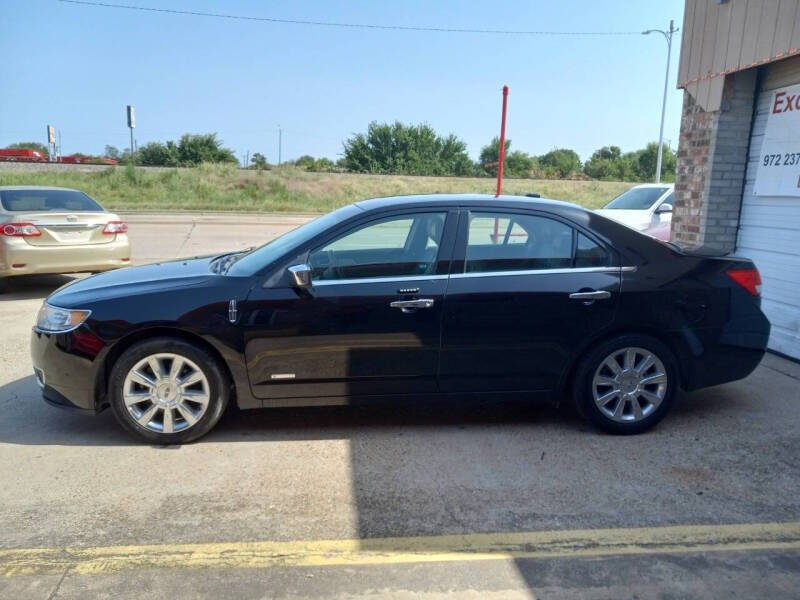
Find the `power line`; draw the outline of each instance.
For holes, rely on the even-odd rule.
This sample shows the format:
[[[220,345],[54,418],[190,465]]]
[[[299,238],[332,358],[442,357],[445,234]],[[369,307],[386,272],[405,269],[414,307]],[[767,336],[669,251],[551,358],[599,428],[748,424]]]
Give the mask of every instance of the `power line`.
[[[87,6],[130,10],[188,16],[208,17],[213,18],[283,24],[362,29],[408,31],[444,33],[506,35],[535,36],[603,36],[640,35],[642,31],[553,31],[519,30],[477,29],[373,24],[318,21],[249,16],[149,7],[84,0],[56,0],[63,3]]]

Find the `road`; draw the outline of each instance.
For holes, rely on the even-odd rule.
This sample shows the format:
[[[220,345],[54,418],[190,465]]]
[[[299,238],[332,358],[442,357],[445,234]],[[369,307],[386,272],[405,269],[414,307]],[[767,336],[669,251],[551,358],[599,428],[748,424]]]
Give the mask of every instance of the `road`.
[[[466,402],[460,399],[434,405],[313,408],[229,413],[209,436],[197,443],[178,447],[150,447],[124,434],[108,411],[92,419],[49,407],[39,399],[28,354],[29,330],[43,297],[71,278],[55,276],[17,280],[0,300],[0,587],[1,598],[162,598],[166,597],[321,598],[745,598],[797,598],[800,574],[800,365],[770,355],[747,380],[682,396],[672,414],[652,432],[631,438],[598,434],[571,414],[544,406]],[[304,221],[301,216],[128,215],[137,263],[258,244]]]

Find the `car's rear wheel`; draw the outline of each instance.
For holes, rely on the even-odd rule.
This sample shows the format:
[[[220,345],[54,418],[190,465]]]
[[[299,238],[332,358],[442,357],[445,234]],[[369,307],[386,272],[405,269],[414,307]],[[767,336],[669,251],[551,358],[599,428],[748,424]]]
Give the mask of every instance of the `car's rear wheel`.
[[[587,354],[578,369],[573,389],[574,399],[579,411],[602,430],[618,434],[633,434],[643,432],[658,423],[670,410],[678,385],[677,366],[673,355],[667,346],[655,338],[642,335],[624,335],[604,342]]]
[[[154,443],[165,444],[185,443],[205,435],[218,421],[227,405],[230,385],[225,374],[215,358],[203,349],[182,340],[167,338],[156,338],[139,343],[126,350],[114,365],[109,383],[109,393],[113,413],[124,428]]]

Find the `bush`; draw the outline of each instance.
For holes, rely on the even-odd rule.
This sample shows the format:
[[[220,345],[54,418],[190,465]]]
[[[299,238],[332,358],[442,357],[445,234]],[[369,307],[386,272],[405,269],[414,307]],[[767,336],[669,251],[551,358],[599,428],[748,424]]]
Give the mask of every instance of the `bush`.
[[[466,152],[466,144],[452,134],[445,137],[439,136],[428,124],[408,125],[398,122],[391,124],[382,124],[371,122],[366,134],[356,134],[344,142],[344,159],[346,168],[351,171],[370,173],[388,173],[414,175],[467,175],[472,173],[474,169],[473,164]]]
[[[509,152],[511,144],[511,140],[505,140],[505,149],[504,176],[520,178],[531,177],[533,172],[538,168],[538,162],[536,158],[531,156],[524,152],[520,151]],[[479,156],[479,161],[483,174],[496,176],[499,164],[499,138],[495,136],[489,145],[483,147]]]
[[[595,179],[623,181],[650,181],[654,178],[658,146],[656,142],[651,142],[643,149],[622,154],[620,148],[615,146],[606,146],[596,151],[586,163],[584,169],[585,174]],[[675,181],[676,156],[673,150],[665,145],[663,149],[661,176],[662,181]]]
[[[557,148],[539,157],[539,163],[546,171],[557,175],[561,178],[567,178],[574,173],[581,170],[581,163],[580,158],[576,152],[570,149],[561,148]]]
[[[255,152],[251,158],[250,163],[251,161],[252,166],[259,170],[264,170],[269,168],[268,162],[266,156],[259,152]]]

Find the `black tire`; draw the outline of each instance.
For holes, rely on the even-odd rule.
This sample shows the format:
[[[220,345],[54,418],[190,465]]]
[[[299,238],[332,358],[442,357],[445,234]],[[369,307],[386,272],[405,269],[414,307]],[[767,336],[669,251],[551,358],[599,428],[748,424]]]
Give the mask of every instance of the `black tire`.
[[[225,371],[214,357],[205,350],[195,345],[180,339],[165,337],[160,337],[143,341],[128,348],[117,360],[110,375],[108,393],[113,414],[124,429],[152,443],[160,445],[182,444],[198,439],[206,434],[216,425],[226,408],[229,400],[231,384]],[[157,432],[139,424],[126,407],[123,397],[123,388],[125,380],[130,370],[145,358],[158,353],[167,353],[174,354],[192,361],[206,377],[209,390],[209,403],[202,416],[192,425],[185,429],[171,433]]]
[[[8,288],[7,284],[8,278],[0,276],[0,294],[7,292]]]
[[[653,427],[664,418],[671,408],[679,385],[679,374],[676,360],[673,354],[667,346],[657,339],[647,335],[629,334],[606,340],[588,352],[583,358],[577,369],[572,389],[574,404],[579,414],[592,422],[598,428],[608,433],[626,435],[641,433]],[[610,354],[626,348],[639,348],[649,352],[663,364],[666,375],[666,390],[660,403],[641,419],[624,422],[613,419],[602,410],[595,401],[593,393],[593,382],[596,371]],[[632,407],[631,402],[640,400],[628,400],[628,406]]]

